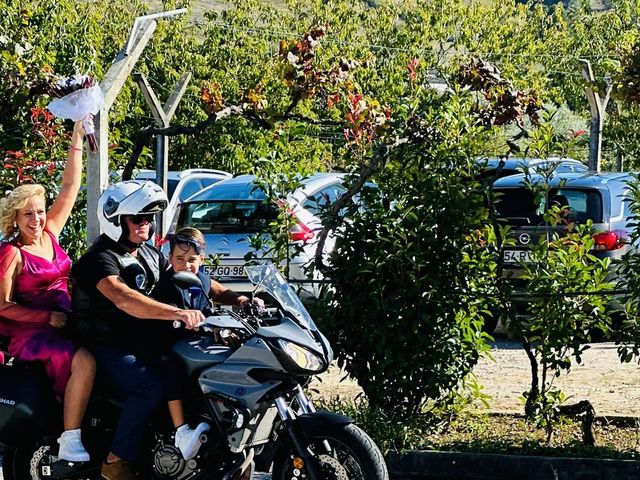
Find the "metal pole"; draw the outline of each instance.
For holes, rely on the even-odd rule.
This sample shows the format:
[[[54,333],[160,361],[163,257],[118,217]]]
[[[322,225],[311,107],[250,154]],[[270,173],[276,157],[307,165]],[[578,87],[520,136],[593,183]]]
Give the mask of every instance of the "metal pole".
[[[137,82],[151,110],[157,126],[161,128],[169,128],[171,120],[184,93],[192,74],[189,72],[182,75],[174,87],[164,106],[161,105],[159,100],[150,85],[145,75],[141,74],[137,75]],[[156,183],[159,185],[168,193],[168,181],[167,177],[168,173],[169,137],[161,135],[156,135]],[[157,225],[157,235],[161,237],[167,232],[169,218],[165,218],[164,211],[157,215],[156,221]]]
[[[96,124],[96,137],[98,145],[98,152],[88,154],[87,168],[87,240],[90,244],[100,235],[101,231],[97,214],[98,199],[108,183],[108,148],[109,144],[108,123],[108,117],[109,111],[124,83],[151,37],[156,27],[155,21],[151,20],[142,26],[141,31],[130,53],[126,55],[124,51],[119,52],[100,85],[105,98],[101,109],[95,120]]]
[[[585,89],[591,112],[589,148],[589,170],[595,172],[600,172],[601,162],[602,136],[605,110],[608,102],[612,87],[609,81],[607,81],[607,89],[603,98],[589,85]],[[593,74],[590,62],[585,59],[580,59],[583,77],[591,84],[595,83],[595,78]]]
[[[168,165],[169,143],[169,137],[162,135],[156,135],[156,183],[162,187],[165,192],[169,195],[168,186]],[[165,223],[165,216],[164,212],[157,213],[156,224],[156,234],[161,238],[166,234]],[[167,124],[163,127],[169,127],[168,121]]]
[[[101,231],[97,214],[97,205],[99,197],[108,184],[108,150],[109,144],[108,115],[111,107],[150,39],[157,25],[155,19],[183,14],[187,9],[179,9],[140,17],[136,18],[125,46],[116,56],[100,85],[104,95],[104,102],[100,111],[94,120],[98,147],[98,152],[88,152],[87,166],[87,240],[90,244],[100,235]]]

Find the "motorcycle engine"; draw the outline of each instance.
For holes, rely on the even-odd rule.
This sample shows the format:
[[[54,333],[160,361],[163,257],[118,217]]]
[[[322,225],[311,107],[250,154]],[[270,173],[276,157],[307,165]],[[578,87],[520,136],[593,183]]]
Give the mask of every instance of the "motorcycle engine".
[[[195,458],[185,461],[178,448],[173,445],[159,441],[153,451],[153,468],[158,478],[169,480],[173,479],[178,480],[183,480],[193,477],[199,470],[198,460]]]

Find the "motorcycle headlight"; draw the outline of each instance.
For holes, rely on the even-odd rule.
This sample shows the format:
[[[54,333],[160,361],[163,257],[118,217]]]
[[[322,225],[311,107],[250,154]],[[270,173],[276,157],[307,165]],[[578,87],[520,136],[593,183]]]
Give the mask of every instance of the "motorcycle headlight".
[[[282,349],[299,368],[310,371],[318,371],[324,369],[324,363],[319,357],[307,349],[296,344],[285,340],[279,340],[279,343]]]

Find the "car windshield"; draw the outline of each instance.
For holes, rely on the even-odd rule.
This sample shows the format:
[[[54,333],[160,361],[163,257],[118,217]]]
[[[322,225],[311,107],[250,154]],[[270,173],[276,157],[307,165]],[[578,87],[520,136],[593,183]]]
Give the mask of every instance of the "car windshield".
[[[552,189],[547,198],[543,195],[534,196],[533,192],[525,188],[516,189],[495,189],[496,193],[499,193],[499,198],[496,203],[496,209],[499,217],[512,226],[536,226],[544,223],[543,217],[544,211],[548,209],[547,202],[549,206],[556,205],[565,207],[565,217],[576,223],[584,223],[589,219],[596,223],[602,223],[602,201],[600,193],[596,190],[588,189],[583,190],[577,189]]]
[[[179,227],[188,226],[199,229],[204,233],[258,233],[277,217],[277,211],[275,207],[263,201],[229,200],[220,200],[204,202],[188,202],[183,205],[178,222]]]

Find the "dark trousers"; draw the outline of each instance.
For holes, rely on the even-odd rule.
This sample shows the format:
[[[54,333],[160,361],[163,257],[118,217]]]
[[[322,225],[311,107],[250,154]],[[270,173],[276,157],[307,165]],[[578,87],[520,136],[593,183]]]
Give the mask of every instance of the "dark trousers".
[[[182,373],[175,362],[166,355],[160,355],[151,350],[137,350],[134,354],[131,349],[110,345],[99,345],[92,348],[98,367],[98,376],[116,396],[122,399],[124,403],[112,442],[111,451],[119,457],[131,462],[138,458],[143,435],[149,420],[161,403],[182,398]]]

